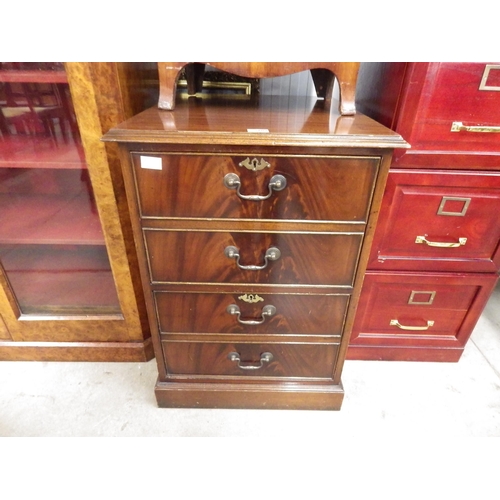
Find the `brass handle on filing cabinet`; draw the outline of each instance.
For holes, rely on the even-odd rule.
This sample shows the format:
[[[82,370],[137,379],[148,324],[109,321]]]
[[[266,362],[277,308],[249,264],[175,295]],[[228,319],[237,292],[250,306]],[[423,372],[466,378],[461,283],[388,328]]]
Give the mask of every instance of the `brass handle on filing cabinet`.
[[[267,305],[263,307],[260,319],[256,319],[242,320],[241,317],[241,311],[239,307],[234,304],[230,304],[226,309],[227,312],[232,315],[236,315],[237,320],[240,324],[247,325],[259,325],[264,323],[267,317],[273,316],[276,312],[276,307],[272,305]]]
[[[500,133],[500,126],[467,126],[460,122],[453,122],[451,128],[451,132],[458,132],[462,131],[469,132],[496,133]]]
[[[255,370],[259,369],[263,367],[264,363],[268,363],[273,360],[273,355],[269,352],[265,352],[261,354],[259,364],[257,365],[245,363],[246,364],[241,364],[241,358],[239,353],[235,352],[228,353],[228,359],[233,362],[238,362],[238,368],[245,370]]]
[[[267,195],[245,195],[241,194],[240,190],[241,186],[241,182],[239,176],[234,173],[229,173],[225,175],[223,182],[225,186],[230,189],[237,189],[237,194],[241,199],[253,201],[262,201],[270,198],[274,191],[279,191],[283,190],[286,186],[287,182],[285,177],[281,175],[276,175],[272,176],[268,184],[269,191]]]
[[[227,257],[236,259],[237,266],[243,270],[247,270],[256,271],[265,269],[267,266],[269,261],[274,261],[278,260],[281,256],[280,250],[276,247],[271,247],[266,250],[264,257],[264,264],[260,266],[256,265],[240,265],[240,256],[238,248],[233,246],[229,246],[225,248],[224,252]]]
[[[427,321],[427,325],[425,326],[420,327],[416,326],[407,326],[400,324],[398,320],[394,319],[390,321],[390,325],[392,326],[396,326],[402,330],[411,331],[423,331],[427,330],[432,326],[434,325],[434,321],[431,320]]]
[[[459,238],[457,243],[435,242],[434,242],[427,240],[425,236],[417,236],[415,242],[416,243],[424,243],[431,247],[448,248],[454,248],[462,246],[466,244],[467,238]]]

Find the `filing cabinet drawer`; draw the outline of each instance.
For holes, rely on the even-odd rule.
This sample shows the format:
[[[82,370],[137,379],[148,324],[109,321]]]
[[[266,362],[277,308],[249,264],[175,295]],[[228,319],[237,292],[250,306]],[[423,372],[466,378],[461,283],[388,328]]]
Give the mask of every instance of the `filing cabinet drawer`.
[[[422,346],[451,347],[464,346],[497,280],[497,275],[481,274],[469,274],[385,273],[367,272],[350,343],[352,345]]]
[[[179,293],[159,291],[154,293],[160,332],[164,334],[190,333],[197,334],[241,334],[253,335],[258,334],[295,335],[315,334],[335,336],[341,336],[350,295],[263,294],[239,293]]]
[[[162,344],[168,375],[216,376],[282,378],[308,378],[331,379],[337,359],[339,344],[291,344],[271,343],[267,344],[255,343],[180,342],[163,341]]]
[[[184,218],[245,219],[316,220],[366,222],[380,159],[376,157],[347,157],[337,156],[323,157],[249,156],[143,153],[132,153],[133,166],[137,188],[140,213],[143,218]],[[244,198],[249,196],[267,198],[259,200]],[[277,185],[272,179],[282,180]]]
[[[309,234],[238,232],[159,230],[145,229],[144,234],[148,254],[151,279],[154,283],[177,282],[245,283],[316,284],[352,286],[363,235],[356,233],[307,233]],[[249,266],[263,269],[242,269]]]
[[[500,266],[499,244],[500,238],[500,173],[482,173],[439,171],[432,173],[414,170],[395,170],[390,172],[377,229],[372,248],[369,265],[370,269],[392,270],[466,271],[473,272],[496,272]]]
[[[418,109],[411,125],[411,137],[402,131],[411,144],[413,149],[444,151],[480,151],[500,152],[500,146],[500,67],[500,63],[486,63],[429,63],[429,67],[421,67],[426,73]],[[420,69],[417,65],[415,78],[424,78],[417,76]]]

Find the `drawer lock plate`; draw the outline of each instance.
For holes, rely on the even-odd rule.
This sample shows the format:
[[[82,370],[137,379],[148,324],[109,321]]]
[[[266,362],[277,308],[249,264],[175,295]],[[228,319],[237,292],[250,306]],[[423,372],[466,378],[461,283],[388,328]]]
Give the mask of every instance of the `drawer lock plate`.
[[[245,160],[239,163],[239,166],[246,168],[249,170],[254,171],[260,171],[266,168],[270,168],[271,164],[262,158],[259,161],[257,158],[253,158],[251,161],[250,158],[246,158]]]

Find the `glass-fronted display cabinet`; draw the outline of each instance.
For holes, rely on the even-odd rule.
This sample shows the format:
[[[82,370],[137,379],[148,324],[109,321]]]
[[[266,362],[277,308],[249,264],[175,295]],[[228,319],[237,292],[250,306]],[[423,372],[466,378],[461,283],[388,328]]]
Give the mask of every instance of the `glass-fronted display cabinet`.
[[[152,357],[142,297],[139,292],[134,252],[127,235],[129,230],[126,211],[120,193],[120,173],[112,146],[100,142],[106,123],[111,126],[126,118],[129,103],[123,102],[124,70],[116,63],[8,63],[0,64],[0,359],[144,360]]]

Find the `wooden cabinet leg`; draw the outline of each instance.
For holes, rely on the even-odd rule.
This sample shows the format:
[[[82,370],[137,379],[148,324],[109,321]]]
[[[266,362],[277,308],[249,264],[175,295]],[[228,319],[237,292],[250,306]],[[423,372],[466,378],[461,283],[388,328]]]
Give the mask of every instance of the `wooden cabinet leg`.
[[[158,63],[160,95],[159,94],[158,108],[166,110],[170,110],[174,109],[177,84],[179,74],[182,69],[187,63],[167,63]]]
[[[189,95],[193,95],[202,92],[203,82],[205,71],[205,64],[201,63],[190,63],[185,67],[188,92]]]
[[[316,89],[317,95],[325,100],[325,107],[331,107],[335,77],[336,76],[339,83],[339,113],[342,115],[355,115],[355,92],[357,76],[357,72],[350,72],[338,70],[335,76],[332,71],[325,69],[311,69],[311,74]]]
[[[329,70],[325,69],[311,69],[310,72],[315,86],[316,92],[318,97],[325,99],[325,101],[331,101],[333,90],[334,81],[334,77],[333,73]]]
[[[359,65],[353,63],[351,64],[343,65],[336,67],[336,76],[339,83],[339,111],[341,115],[353,115],[356,113],[355,100],[355,95]]]
[[[339,83],[340,97],[339,111],[341,115],[355,115],[356,111],[355,104],[355,82],[352,84],[345,82]]]

